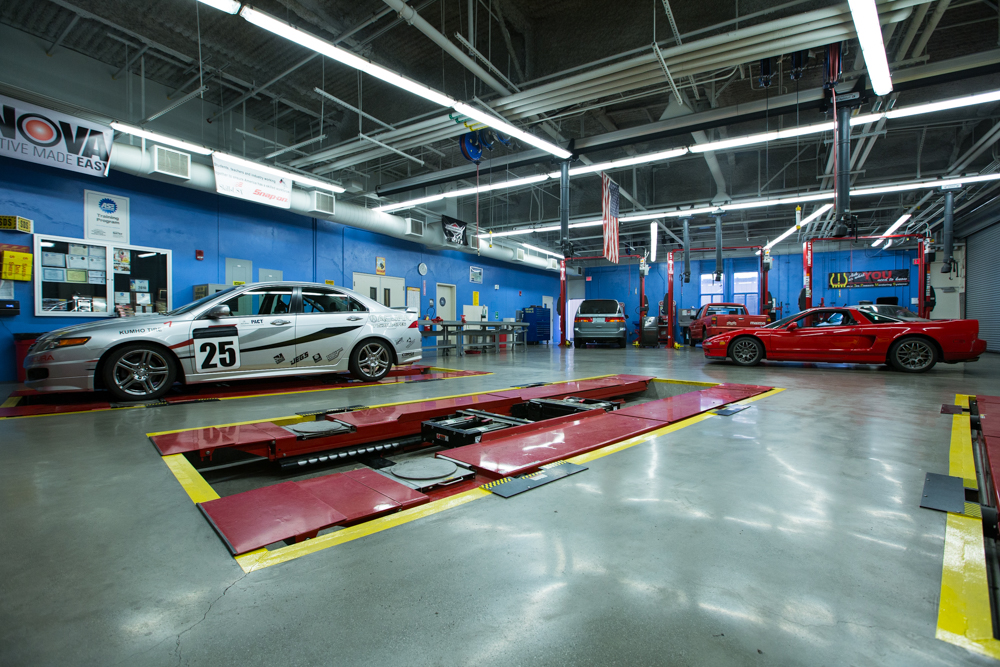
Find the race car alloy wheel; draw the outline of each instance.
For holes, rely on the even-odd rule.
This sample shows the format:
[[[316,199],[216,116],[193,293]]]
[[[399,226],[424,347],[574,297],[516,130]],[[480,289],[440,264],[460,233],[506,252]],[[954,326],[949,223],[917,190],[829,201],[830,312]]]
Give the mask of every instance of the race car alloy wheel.
[[[732,345],[729,354],[736,364],[744,366],[753,366],[758,364],[763,357],[763,345],[757,340],[750,337],[743,337],[736,340]]]
[[[893,366],[900,371],[913,373],[924,372],[931,369],[936,363],[936,353],[932,344],[925,340],[918,338],[905,338],[893,344],[889,356]]]
[[[392,354],[384,342],[376,340],[369,340],[356,347],[352,354],[350,366],[353,377],[365,381],[377,381],[384,377],[390,369],[392,364]]]
[[[118,350],[107,360],[104,373],[105,384],[110,392],[120,400],[149,400],[159,398],[168,392],[175,380],[176,370],[174,363],[168,354],[152,346],[137,344],[126,346]]]

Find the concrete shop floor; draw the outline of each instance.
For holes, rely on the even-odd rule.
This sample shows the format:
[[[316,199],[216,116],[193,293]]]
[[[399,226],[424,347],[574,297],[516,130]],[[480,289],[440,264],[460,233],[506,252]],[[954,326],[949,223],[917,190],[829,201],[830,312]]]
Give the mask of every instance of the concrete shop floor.
[[[1000,393],[1000,356],[911,376],[880,367],[771,364],[751,370],[703,360],[701,350],[565,349],[541,347],[522,351],[439,359],[443,367],[493,370],[493,376],[189,405],[0,421],[0,665],[163,665],[188,664],[485,665],[834,664],[925,665],[983,664],[993,662],[935,638],[946,515],[918,508],[925,471],[947,473],[951,419],[937,413],[959,393]],[[147,441],[147,432],[264,418],[335,406],[432,397],[616,372],[649,374],[672,379],[763,384],[787,388],[730,418],[715,417],[590,463],[590,470],[509,500],[491,497],[250,574],[244,574]]]

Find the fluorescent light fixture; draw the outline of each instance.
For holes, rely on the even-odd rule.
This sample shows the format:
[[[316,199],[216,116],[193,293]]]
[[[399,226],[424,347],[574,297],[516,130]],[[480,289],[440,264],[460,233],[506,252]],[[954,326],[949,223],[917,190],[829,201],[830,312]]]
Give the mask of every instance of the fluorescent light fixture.
[[[55,243],[50,241],[41,241],[40,244],[41,247],[46,247],[46,248],[55,246]]]
[[[235,14],[239,12],[241,4],[238,0],[198,0],[199,2],[229,14]]]
[[[567,159],[572,156],[570,152],[538,137],[522,130],[490,113],[460,102],[455,102],[450,105],[461,114],[500,131],[521,141],[546,151],[562,159]]]
[[[560,258],[561,259],[565,259],[564,255],[562,254],[522,242],[521,245],[526,248],[548,255]]]
[[[148,131],[139,127],[129,125],[115,121],[111,123],[111,127],[116,130],[123,133],[145,138],[149,140],[178,148],[194,153],[204,155],[210,155],[214,150],[171,137]]]
[[[879,18],[874,0],[848,0],[856,31],[865,60],[866,65],[875,94],[880,96],[886,95],[892,91],[892,83],[884,46]]]
[[[437,194],[421,198],[398,203],[381,206],[374,209],[375,211],[387,213],[390,212],[414,207],[426,203],[437,201],[444,199],[444,194]]]
[[[549,179],[551,175],[545,174],[539,175],[484,185],[443,193],[443,197],[450,198],[465,196],[501,189],[506,189],[526,186],[541,182]]]
[[[822,206],[804,219],[799,223],[791,227],[776,238],[765,245],[763,249],[768,250],[785,239],[790,235],[818,218],[827,211],[831,209],[834,205],[829,203]]]
[[[651,240],[650,253],[650,262],[656,262],[657,244],[657,237],[658,227],[656,222],[651,222],[650,225]]]
[[[603,226],[604,222],[603,220],[596,220],[592,221],[589,221],[573,223],[569,224],[569,228],[573,229],[578,228],[590,227],[595,226]]]
[[[445,107],[449,107],[456,103],[453,99],[428,87],[406,78],[368,60],[358,56],[249,6],[244,6],[239,14],[249,22],[275,34],[351,67],[371,75],[393,85]]]
[[[766,142],[774,140],[778,138],[778,131],[762,133],[717,141],[692,145],[689,147],[691,152],[696,153],[700,153],[709,151],[724,150],[753,144]]]
[[[244,167],[268,173],[274,176],[291,180],[302,185],[324,189],[336,193],[346,192],[344,188],[338,185],[277,168],[235,156],[219,151],[215,151],[214,154],[225,160],[231,161]]]
[[[141,253],[136,256],[139,258],[146,258],[154,256],[158,254],[159,253],[153,252],[148,252],[146,253]]]
[[[1000,90],[944,100],[937,102],[892,109],[885,114],[887,118],[892,119],[905,117],[974,105],[1000,100]]]
[[[912,217],[911,214],[904,214],[896,221],[877,239],[872,243],[872,247],[877,247],[884,241],[886,236],[891,236],[895,231]],[[891,239],[890,242],[884,247],[888,248],[891,243]]]
[[[612,161],[569,169],[570,176],[574,176],[616,169],[625,167],[671,159],[677,157],[687,154],[690,150],[686,147],[674,149]],[[558,178],[561,174],[558,172],[553,172],[550,177]]]

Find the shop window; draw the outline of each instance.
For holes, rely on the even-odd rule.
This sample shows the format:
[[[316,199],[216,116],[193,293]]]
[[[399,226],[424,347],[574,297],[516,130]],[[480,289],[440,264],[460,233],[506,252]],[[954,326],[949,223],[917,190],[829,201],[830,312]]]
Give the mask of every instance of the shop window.
[[[759,273],[755,272],[735,272],[733,278],[733,292],[734,302],[744,304],[747,308],[748,313],[755,314],[759,312]]]
[[[708,273],[700,275],[700,292],[701,296],[700,305],[703,306],[712,303],[722,302],[724,293],[724,277],[722,281],[714,281],[715,273]]]

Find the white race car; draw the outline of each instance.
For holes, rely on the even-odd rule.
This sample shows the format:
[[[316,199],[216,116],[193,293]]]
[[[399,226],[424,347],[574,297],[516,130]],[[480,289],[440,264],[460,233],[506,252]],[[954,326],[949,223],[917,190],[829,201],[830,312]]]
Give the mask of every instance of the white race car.
[[[24,363],[29,389],[55,392],[106,389],[118,400],[136,401],[160,398],[177,382],[188,384],[240,379],[328,373],[346,370],[363,382],[382,379],[394,365],[417,363],[422,357],[417,313],[389,308],[349,290],[311,283],[269,282],[229,288],[157,317],[117,318],[68,327],[45,334],[34,343]]]

